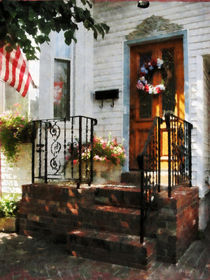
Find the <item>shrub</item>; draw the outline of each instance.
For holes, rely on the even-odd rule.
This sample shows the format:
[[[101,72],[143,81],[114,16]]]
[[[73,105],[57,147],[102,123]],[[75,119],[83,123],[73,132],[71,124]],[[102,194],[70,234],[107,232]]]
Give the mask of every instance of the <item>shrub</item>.
[[[18,205],[19,201],[18,197],[13,195],[5,195],[0,201],[0,217],[12,217],[16,215],[18,209]]]

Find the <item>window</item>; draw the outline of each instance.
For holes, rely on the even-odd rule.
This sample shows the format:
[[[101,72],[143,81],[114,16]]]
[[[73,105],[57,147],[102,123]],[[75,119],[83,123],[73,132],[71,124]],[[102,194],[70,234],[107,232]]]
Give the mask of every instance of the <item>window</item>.
[[[67,61],[59,59],[55,59],[54,66],[54,117],[62,118],[67,117],[67,119],[70,115],[70,61]]]
[[[55,37],[54,60],[54,117],[57,118],[64,118],[64,117],[68,118],[70,115],[70,89],[71,83],[70,79],[71,65],[71,46],[66,45],[64,40],[64,36],[63,32],[59,32],[61,33],[55,33]]]

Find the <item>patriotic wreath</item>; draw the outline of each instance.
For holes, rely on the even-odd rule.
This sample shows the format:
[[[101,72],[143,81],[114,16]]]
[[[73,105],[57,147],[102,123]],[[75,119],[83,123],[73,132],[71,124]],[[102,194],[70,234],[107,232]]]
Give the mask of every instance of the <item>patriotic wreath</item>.
[[[158,85],[154,86],[147,81],[152,80],[152,77],[156,71],[161,70],[163,70],[163,60],[159,58],[157,58],[143,64],[140,68],[138,80],[136,86],[138,90],[144,91],[150,94],[158,94],[164,91],[165,89],[165,87],[163,83],[162,83]]]

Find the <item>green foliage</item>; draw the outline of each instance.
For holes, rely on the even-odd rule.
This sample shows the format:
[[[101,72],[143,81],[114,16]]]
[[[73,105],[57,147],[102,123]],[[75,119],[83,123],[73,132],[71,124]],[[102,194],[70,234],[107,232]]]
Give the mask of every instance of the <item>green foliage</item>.
[[[18,208],[19,199],[18,196],[12,195],[8,195],[4,197],[0,200],[0,217],[11,217],[16,215]]]
[[[74,0],[44,1],[20,1],[2,0],[0,3],[0,47],[9,43],[8,51],[19,45],[25,54],[28,60],[36,59],[36,50],[40,50],[39,45],[45,42],[50,42],[49,35],[51,31],[61,32],[59,31],[64,30],[65,41],[67,45],[71,44],[72,40],[76,41],[75,32],[78,28],[78,23],[82,22],[84,26],[87,30],[92,30],[96,40],[99,33],[103,36],[109,31],[109,27],[104,23],[96,23],[92,17],[90,11],[92,4],[87,0],[81,0],[78,7],[78,1]],[[32,37],[34,41],[36,45],[32,44]]]
[[[32,132],[31,122],[25,116],[18,114],[20,113],[4,112],[0,117],[0,140],[3,151],[8,161],[9,162],[13,162],[17,159],[18,155],[18,145],[21,143],[25,142],[30,136]]]

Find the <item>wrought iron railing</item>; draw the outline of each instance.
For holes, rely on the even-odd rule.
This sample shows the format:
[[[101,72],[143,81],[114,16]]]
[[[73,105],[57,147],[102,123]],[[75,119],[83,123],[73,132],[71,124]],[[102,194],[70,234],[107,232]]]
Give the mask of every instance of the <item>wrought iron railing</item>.
[[[81,183],[87,183],[90,185],[93,179],[93,152],[92,154],[93,142],[94,127],[97,123],[96,119],[83,116],[75,116],[67,119],[52,119],[33,121],[32,162],[32,184],[37,180],[42,180],[46,183],[53,180],[60,181],[71,181],[76,182],[78,187],[79,187]]]
[[[165,117],[166,124],[168,136],[168,197],[172,197],[171,196],[172,187],[182,184],[190,186],[192,185],[192,171],[191,138],[191,132],[193,127],[192,124],[172,114],[166,114]]]
[[[144,223],[148,210],[153,208],[155,205],[155,199],[157,192],[160,192],[161,180],[161,145],[166,144],[163,140],[163,134],[166,130],[168,140],[167,145],[168,153],[167,157],[168,161],[168,197],[171,197],[172,188],[176,186],[185,184],[190,187],[192,184],[192,174],[191,141],[191,131],[193,127],[190,123],[172,114],[165,114],[165,120],[159,117],[155,117],[142,152],[137,158],[140,172],[140,186],[141,204],[140,208],[141,212],[140,221],[140,242],[143,243],[144,237]],[[165,122],[163,125],[162,129],[161,124]]]
[[[147,211],[153,204],[155,201],[155,197],[158,191],[160,191],[160,136],[161,138],[160,130],[160,126],[163,119],[156,117],[153,122],[152,126],[148,134],[147,140],[143,149],[142,153],[137,158],[140,171],[140,195],[141,195],[140,199],[141,207],[140,212],[141,210],[140,223],[140,242],[143,243],[144,233],[144,221],[146,217]]]

